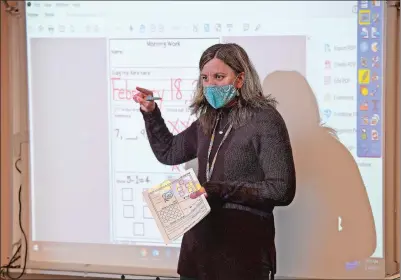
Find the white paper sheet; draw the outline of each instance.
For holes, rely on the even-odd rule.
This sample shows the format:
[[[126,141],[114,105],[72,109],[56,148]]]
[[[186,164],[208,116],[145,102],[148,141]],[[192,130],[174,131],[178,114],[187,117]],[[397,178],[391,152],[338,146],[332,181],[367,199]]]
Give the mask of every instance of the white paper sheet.
[[[180,237],[203,219],[210,211],[210,207],[204,195],[201,195],[195,199],[190,198],[190,194],[200,189],[201,186],[197,177],[192,169],[188,169],[180,175],[178,179],[171,181],[166,181],[154,187],[143,192],[144,198],[149,208],[163,238],[166,244],[170,243]]]

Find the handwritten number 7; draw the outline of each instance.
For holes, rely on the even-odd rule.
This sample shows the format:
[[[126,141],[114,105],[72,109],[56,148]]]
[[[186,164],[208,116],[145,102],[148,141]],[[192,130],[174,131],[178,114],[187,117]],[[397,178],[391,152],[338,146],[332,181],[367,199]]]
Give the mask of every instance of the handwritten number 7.
[[[122,136],[120,136],[120,130],[119,129],[115,129],[116,133],[116,138],[122,139]]]

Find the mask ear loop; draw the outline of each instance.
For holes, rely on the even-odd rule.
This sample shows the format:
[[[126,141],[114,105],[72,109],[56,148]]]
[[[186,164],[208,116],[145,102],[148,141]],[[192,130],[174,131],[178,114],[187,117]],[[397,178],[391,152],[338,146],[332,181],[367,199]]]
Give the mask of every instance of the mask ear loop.
[[[239,74],[238,74],[235,79],[233,83],[233,87],[235,88],[236,92],[236,96],[239,97],[240,95],[240,88],[237,88],[235,85],[235,83],[238,78]]]
[[[240,89],[238,88],[236,88],[236,96],[239,97],[240,95]]]

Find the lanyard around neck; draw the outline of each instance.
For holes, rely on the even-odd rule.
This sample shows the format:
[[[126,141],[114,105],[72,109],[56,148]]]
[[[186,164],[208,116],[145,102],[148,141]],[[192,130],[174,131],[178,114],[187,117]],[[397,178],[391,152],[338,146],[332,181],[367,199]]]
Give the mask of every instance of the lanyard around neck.
[[[216,121],[211,138],[208,151],[207,161],[206,174],[206,178],[207,182],[209,182],[211,178],[214,168],[215,163],[217,158],[218,153],[222,145],[226,139],[232,128],[232,124],[231,123],[227,130],[217,149],[212,162],[210,166],[210,157],[213,145],[214,142],[216,129],[218,124],[220,120],[220,116],[219,116]]]

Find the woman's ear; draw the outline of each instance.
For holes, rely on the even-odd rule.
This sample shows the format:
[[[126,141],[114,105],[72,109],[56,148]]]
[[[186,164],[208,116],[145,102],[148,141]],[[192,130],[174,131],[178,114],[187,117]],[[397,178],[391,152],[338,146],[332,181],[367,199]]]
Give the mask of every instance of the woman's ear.
[[[238,75],[236,79],[235,84],[234,86],[238,89],[242,88],[243,85],[245,80],[245,73],[243,72],[239,74]]]

